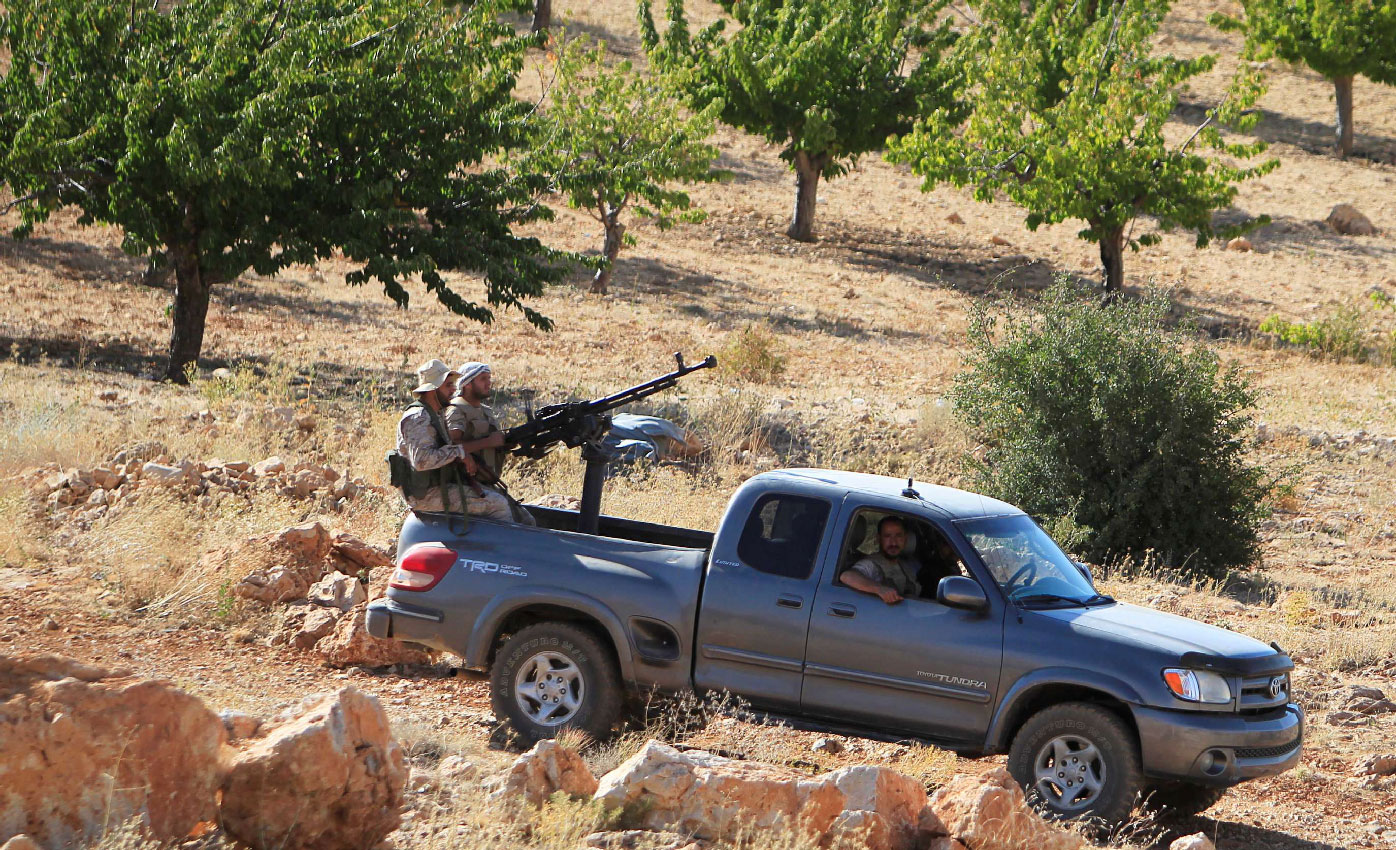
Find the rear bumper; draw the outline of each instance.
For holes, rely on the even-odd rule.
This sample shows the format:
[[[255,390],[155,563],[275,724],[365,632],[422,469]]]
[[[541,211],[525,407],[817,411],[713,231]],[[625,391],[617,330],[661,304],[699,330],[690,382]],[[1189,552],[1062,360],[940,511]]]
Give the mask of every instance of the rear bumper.
[[[444,615],[441,611],[423,606],[410,605],[388,598],[381,598],[369,603],[366,613],[365,629],[375,638],[389,638],[416,643],[444,651],[449,649],[440,640]]]
[[[1151,777],[1177,779],[1217,786],[1228,786],[1251,779],[1285,772],[1298,764],[1302,754],[1304,713],[1297,704],[1289,705],[1261,715],[1220,714],[1161,710],[1137,706],[1132,708],[1139,734],[1144,770]]]

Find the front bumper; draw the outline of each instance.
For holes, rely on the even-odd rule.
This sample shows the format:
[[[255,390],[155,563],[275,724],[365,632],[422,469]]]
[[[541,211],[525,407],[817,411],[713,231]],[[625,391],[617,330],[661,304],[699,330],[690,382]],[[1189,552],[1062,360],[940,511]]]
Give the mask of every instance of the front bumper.
[[[1133,706],[1132,711],[1139,733],[1144,772],[1151,777],[1177,779],[1217,786],[1227,786],[1258,777],[1283,773],[1299,763],[1302,753],[1304,712],[1298,705],[1292,703],[1267,713],[1254,715],[1176,711]]]
[[[367,607],[365,627],[369,634],[376,638],[389,638],[416,643],[435,649],[445,651],[449,649],[441,640],[444,617],[443,613],[435,609],[403,603],[387,597],[372,601]]]

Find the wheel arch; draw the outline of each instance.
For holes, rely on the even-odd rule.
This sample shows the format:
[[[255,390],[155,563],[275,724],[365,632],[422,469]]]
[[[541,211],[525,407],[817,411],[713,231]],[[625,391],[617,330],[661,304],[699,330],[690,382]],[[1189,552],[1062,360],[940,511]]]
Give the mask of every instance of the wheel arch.
[[[565,591],[540,598],[536,591],[530,591],[526,598],[495,597],[479,617],[469,639],[465,660],[467,667],[489,669],[499,648],[509,636],[533,624],[547,622],[562,622],[585,629],[593,634],[610,653],[626,685],[634,683],[633,659],[628,641],[617,617],[599,602],[583,595]]]
[[[993,719],[985,741],[985,752],[990,753],[1005,752],[1020,728],[1036,713],[1054,705],[1070,702],[1082,702],[1100,706],[1119,716],[1133,734],[1137,745],[1140,732],[1129,704],[1137,701],[1137,694],[1125,684],[1109,677],[1076,675],[1070,676],[1053,675],[1050,671],[1039,671],[1030,679],[1020,680],[1002,701]]]

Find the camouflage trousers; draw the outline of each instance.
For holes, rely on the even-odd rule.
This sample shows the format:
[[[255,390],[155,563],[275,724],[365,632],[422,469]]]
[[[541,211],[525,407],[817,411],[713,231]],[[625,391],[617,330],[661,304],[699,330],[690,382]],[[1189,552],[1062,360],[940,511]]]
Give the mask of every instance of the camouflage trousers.
[[[506,522],[517,522],[528,525],[537,525],[532,516],[522,507],[515,508],[501,492],[486,486],[481,486],[482,496],[477,496],[471,488],[467,486],[463,488],[466,499],[466,514],[473,516]],[[442,497],[442,489],[430,490],[424,497],[407,500],[412,509],[427,511],[446,511],[446,503]],[[455,486],[447,487],[450,508],[454,511],[459,511],[459,491]]]

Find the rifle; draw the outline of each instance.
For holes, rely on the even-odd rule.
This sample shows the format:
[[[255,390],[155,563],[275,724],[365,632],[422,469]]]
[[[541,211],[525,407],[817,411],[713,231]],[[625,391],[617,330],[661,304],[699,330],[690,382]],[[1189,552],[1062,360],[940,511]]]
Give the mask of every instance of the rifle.
[[[534,411],[530,401],[526,407],[526,422],[505,431],[505,444],[513,455],[530,458],[541,458],[560,445],[570,448],[581,447],[586,467],[577,528],[579,532],[595,534],[598,526],[601,494],[604,483],[606,463],[609,459],[601,440],[612,424],[608,411],[676,386],[679,379],[698,370],[715,367],[718,361],[710,354],[702,362],[689,366],[685,364],[681,353],[675,353],[676,370],[599,399],[551,404]]]
[[[709,355],[699,363],[689,366],[685,364],[681,353],[674,353],[677,370],[598,399],[546,405],[534,412],[530,404],[526,410],[526,422],[505,431],[506,446],[512,446],[511,453],[523,457],[540,459],[559,445],[569,448],[598,444],[611,425],[611,418],[605,414],[614,409],[676,386],[679,379],[696,371],[716,366],[716,357]]]

